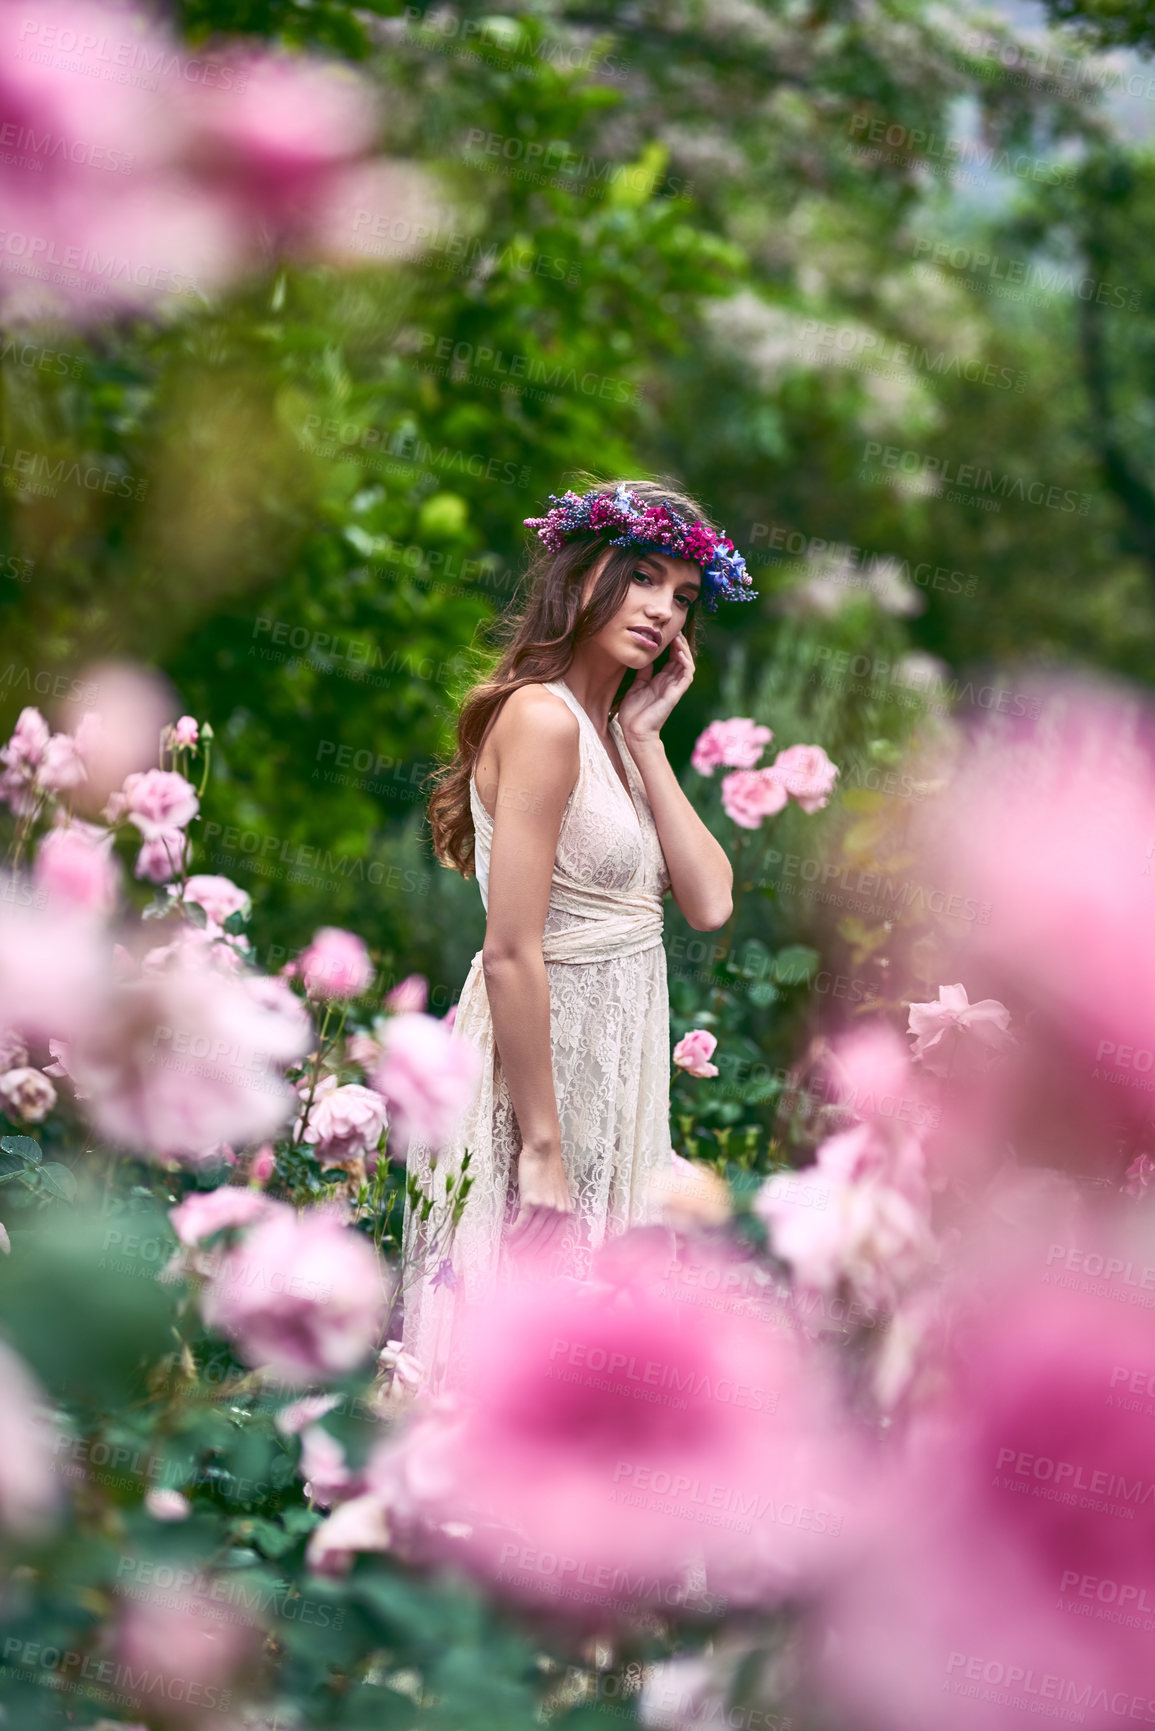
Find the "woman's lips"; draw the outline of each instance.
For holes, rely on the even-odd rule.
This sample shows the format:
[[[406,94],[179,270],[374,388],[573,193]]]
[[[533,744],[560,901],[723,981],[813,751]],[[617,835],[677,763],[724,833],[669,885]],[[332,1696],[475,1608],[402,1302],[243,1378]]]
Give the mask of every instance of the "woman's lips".
[[[660,635],[646,628],[636,627],[628,627],[629,631],[649,647],[656,649],[660,648],[661,640]]]

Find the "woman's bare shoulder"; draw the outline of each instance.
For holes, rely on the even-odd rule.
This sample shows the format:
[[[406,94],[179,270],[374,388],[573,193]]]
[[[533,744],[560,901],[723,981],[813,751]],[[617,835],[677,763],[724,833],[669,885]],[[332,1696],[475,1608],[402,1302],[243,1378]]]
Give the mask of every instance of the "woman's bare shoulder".
[[[504,700],[493,724],[492,736],[499,749],[514,740],[532,739],[537,747],[553,751],[566,751],[577,744],[580,730],[577,717],[564,699],[539,684],[530,684],[518,688]]]

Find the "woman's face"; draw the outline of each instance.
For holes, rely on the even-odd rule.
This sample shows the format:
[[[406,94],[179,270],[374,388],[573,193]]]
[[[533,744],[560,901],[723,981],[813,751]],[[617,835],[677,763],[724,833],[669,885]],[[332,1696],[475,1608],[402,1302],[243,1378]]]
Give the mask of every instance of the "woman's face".
[[[684,627],[692,605],[700,593],[702,579],[699,567],[693,562],[657,554],[639,554],[627,591],[615,615],[587,641],[598,646],[624,667],[639,669],[649,666]],[[605,558],[588,575],[582,599],[587,601]]]

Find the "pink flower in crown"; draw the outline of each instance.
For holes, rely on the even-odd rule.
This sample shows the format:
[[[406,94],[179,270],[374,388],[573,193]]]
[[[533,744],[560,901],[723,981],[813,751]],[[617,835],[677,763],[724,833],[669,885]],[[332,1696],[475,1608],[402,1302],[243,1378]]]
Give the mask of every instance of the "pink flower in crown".
[[[722,802],[727,815],[741,827],[753,830],[759,828],[764,818],[782,810],[787,803],[787,791],[772,769],[756,770],[737,770],[723,778],[721,785]]]
[[[692,1029],[675,1045],[673,1052],[673,1063],[695,1077],[706,1078],[718,1075],[718,1067],[709,1062],[717,1046],[716,1036],[706,1030]]]
[[[972,1062],[977,1057],[986,1061],[1012,1049],[1016,1041],[1009,1031],[1010,1013],[998,999],[985,999],[970,1005],[965,987],[960,984],[940,986],[938,1002],[910,1003],[909,1008],[909,1032],[916,1036],[911,1055],[933,1073],[945,1076],[956,1072],[960,1063]]]
[[[47,831],[39,843],[33,874],[35,885],[51,899],[99,914],[109,914],[118,903],[121,878],[120,865],[111,852],[111,835],[81,822]]]
[[[358,997],[366,990],[373,977],[373,964],[366,946],[359,936],[340,928],[325,927],[318,930],[309,946],[292,967],[302,978],[308,997],[323,1000],[346,1000]]]
[[[48,1077],[35,1067],[23,1066],[0,1074],[0,1108],[11,1117],[29,1123],[42,1122],[56,1103],[56,1091]]]
[[[388,1104],[391,1127],[403,1149],[413,1137],[437,1147],[445,1143],[474,1096],[481,1071],[480,1054],[469,1041],[454,1037],[442,1022],[425,1014],[407,1013],[390,1018],[382,1032],[382,1058],[371,1080]]]
[[[790,796],[794,798],[805,812],[812,814],[825,806],[840,772],[820,746],[795,745],[781,751],[774,762],[771,770]]]
[[[117,818],[123,816],[137,828],[147,841],[185,828],[199,811],[199,799],[191,784],[176,772],[153,769],[144,772],[131,774],[125,780],[122,792],[123,802],[116,814]]]
[[[353,1083],[336,1087],[315,1098],[300,1139],[317,1147],[318,1158],[326,1165],[336,1166],[343,1162],[374,1157],[387,1120],[387,1110],[385,1100],[372,1089]]]
[[[394,1013],[419,1013],[425,1010],[428,999],[428,982],[424,976],[415,973],[408,976],[386,994],[383,1007]]]
[[[167,883],[178,877],[186,865],[189,857],[189,841],[183,830],[170,829],[161,831],[145,840],[139,850],[134,868],[135,877],[157,883]]]
[[[754,769],[762,753],[773,737],[772,730],[747,718],[736,717],[710,723],[697,740],[691,758],[692,767],[706,775],[712,775],[714,768],[722,765],[742,769]]]
[[[199,725],[193,717],[186,715],[179,718],[173,727],[173,740],[176,745],[181,747],[190,748],[197,745],[199,736]]]
[[[207,930],[215,936],[220,934],[227,919],[237,912],[247,916],[251,911],[251,898],[246,892],[226,877],[213,874],[198,874],[190,877],[184,887],[183,902],[197,904],[204,910],[208,923]]]
[[[301,1216],[286,1205],[270,1201],[266,1215],[224,1259],[201,1299],[205,1323],[229,1337],[246,1363],[266,1369],[293,1385],[346,1374],[363,1362],[376,1345],[388,1311],[383,1267],[367,1238],[345,1224],[337,1210],[318,1207]]]

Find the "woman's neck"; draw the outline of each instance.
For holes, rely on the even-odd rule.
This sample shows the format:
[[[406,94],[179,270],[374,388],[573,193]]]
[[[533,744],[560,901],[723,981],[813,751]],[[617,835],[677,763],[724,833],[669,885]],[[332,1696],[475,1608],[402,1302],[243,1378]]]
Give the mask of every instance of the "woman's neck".
[[[580,648],[564,677],[564,682],[590,718],[603,738],[608,734],[610,708],[626,669],[622,664],[613,660],[601,651],[590,648],[584,653]]]

